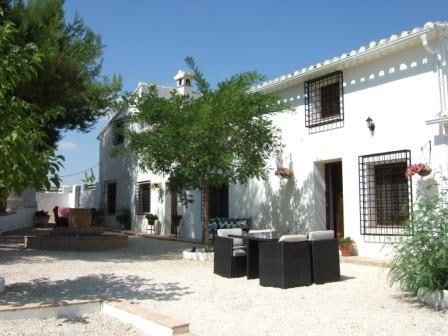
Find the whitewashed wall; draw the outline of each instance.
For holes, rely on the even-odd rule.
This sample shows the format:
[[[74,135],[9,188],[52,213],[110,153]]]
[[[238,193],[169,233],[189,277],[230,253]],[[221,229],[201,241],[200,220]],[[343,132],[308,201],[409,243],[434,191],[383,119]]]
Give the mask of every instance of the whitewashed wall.
[[[11,231],[24,228],[32,227],[34,224],[34,214],[37,209],[36,196],[36,192],[31,189],[27,189],[21,196],[12,195],[8,198],[7,203],[7,208],[8,214],[4,215],[0,215],[0,233],[2,232]]]
[[[230,195],[230,216],[252,215],[255,219],[254,224],[261,227],[288,228],[304,233],[317,229],[325,229],[325,190],[324,163],[342,160],[344,200],[344,223],[345,233],[356,241],[360,255],[373,256],[388,255],[391,249],[385,237],[370,238],[360,234],[358,156],[398,150],[411,149],[412,162],[429,162],[429,147],[421,148],[431,140],[433,144],[430,163],[436,172],[447,169],[447,137],[441,134],[438,126],[426,126],[425,121],[436,117],[441,110],[436,70],[436,56],[429,53],[421,46],[415,46],[368,63],[343,70],[344,82],[344,127],[312,134],[305,126],[304,93],[303,84],[275,93],[294,105],[294,112],[278,113],[274,118],[275,123],[280,129],[285,146],[282,154],[283,166],[293,168],[294,178],[286,182],[273,174],[277,164],[274,159],[268,167],[270,174],[268,181],[253,181],[245,186],[233,186]],[[370,115],[376,126],[374,134],[370,133],[365,121]]]

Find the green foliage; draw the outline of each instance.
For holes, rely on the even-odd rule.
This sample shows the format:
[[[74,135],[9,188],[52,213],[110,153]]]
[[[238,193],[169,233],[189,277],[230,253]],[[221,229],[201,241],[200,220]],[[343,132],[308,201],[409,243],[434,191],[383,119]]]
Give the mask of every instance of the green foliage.
[[[64,22],[63,0],[32,0],[26,1],[18,0],[16,1],[6,1],[8,9],[7,19],[15,23],[18,30],[14,37],[15,44],[23,47],[32,42],[39,49],[41,67],[35,69],[36,75],[28,81],[20,83],[14,90],[17,96],[39,107],[41,111],[57,111],[61,113],[45,123],[45,130],[48,136],[47,142],[53,146],[59,140],[61,131],[67,129],[71,130],[88,131],[98,118],[106,113],[108,109],[114,107],[121,85],[121,80],[118,76],[111,79],[101,76],[101,69],[102,55],[104,46],[99,35],[85,25],[82,19],[78,16],[70,23]]]
[[[117,210],[117,213],[115,217],[118,222],[123,226],[125,230],[129,230],[131,226],[131,212],[129,208],[121,208]]]
[[[416,293],[420,287],[425,287],[431,290],[435,290],[448,289],[448,209],[447,192],[438,193],[435,189],[438,188],[430,185],[422,188],[418,197],[413,217],[409,224],[413,225],[414,235],[410,237],[403,237],[400,242],[396,247],[395,255],[390,270],[389,276],[391,283],[397,283],[405,289]]]
[[[245,72],[234,76],[218,84],[214,91],[190,56],[185,60],[192,72],[200,93],[195,97],[177,94],[174,90],[169,98],[160,98],[154,85],[137,103],[138,111],[129,117],[129,123],[142,125],[140,130],[130,127],[127,136],[128,144],[124,152],[137,159],[142,169],[156,173],[170,175],[170,189],[184,195],[186,190],[199,189],[204,191],[204,206],[208,209],[207,192],[209,188],[222,186],[231,183],[244,183],[253,178],[262,178],[265,174],[265,166],[270,156],[280,145],[280,139],[268,115],[287,107],[278,103],[278,98],[259,92],[250,91],[251,87],[264,78],[256,72]],[[203,223],[208,222],[208,211]]]
[[[338,244],[341,245],[351,244],[355,242],[349,237],[338,237]]]
[[[87,188],[92,188],[95,186],[96,178],[94,174],[92,167],[90,170],[90,174],[88,176],[87,171],[85,173],[85,177],[82,179],[81,179],[84,184],[84,187]]]
[[[42,129],[47,122],[59,115],[57,110],[41,110],[33,104],[15,94],[16,88],[30,82],[35,76],[41,64],[41,55],[35,45],[29,44],[22,46],[17,45],[13,42],[17,31],[13,23],[3,19],[0,23],[0,151],[0,210],[4,209],[6,199],[12,191],[19,194],[29,187],[41,188],[45,185],[48,189],[51,183],[59,186],[59,179],[57,175],[63,157],[55,155],[53,148],[48,146],[46,136]]]

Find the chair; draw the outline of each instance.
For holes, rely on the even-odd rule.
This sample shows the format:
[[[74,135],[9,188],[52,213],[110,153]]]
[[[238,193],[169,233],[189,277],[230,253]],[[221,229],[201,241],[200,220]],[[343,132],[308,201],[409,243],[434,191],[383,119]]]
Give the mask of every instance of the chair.
[[[261,242],[259,248],[259,265],[260,285],[270,287],[278,287],[283,289],[311,284],[312,282],[309,249],[308,243],[306,240],[306,235],[287,235],[280,238],[278,242]]]
[[[242,234],[242,229],[234,228],[236,229],[222,229],[218,230],[218,234],[214,240],[214,273],[221,276],[231,278],[245,276],[246,274],[246,251],[241,238],[229,238],[228,234]]]
[[[334,231],[330,230],[325,231],[315,231],[309,233],[309,243],[310,249],[311,267],[313,282],[317,284],[321,284],[327,282],[340,281],[340,267],[339,256],[338,241],[334,237]]]

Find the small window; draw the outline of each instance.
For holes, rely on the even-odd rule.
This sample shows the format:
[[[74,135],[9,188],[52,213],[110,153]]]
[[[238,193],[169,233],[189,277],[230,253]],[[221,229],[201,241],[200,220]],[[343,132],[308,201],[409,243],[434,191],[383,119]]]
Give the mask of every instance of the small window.
[[[107,214],[112,215],[116,213],[116,203],[117,187],[117,183],[115,182],[109,182],[111,183],[107,183]]]
[[[151,209],[151,184],[148,180],[144,182],[139,182],[136,187],[136,203],[135,201],[136,209],[136,214],[145,214],[150,213]]]
[[[186,79],[185,83],[186,81],[186,86],[191,86],[191,82],[190,79]]]
[[[113,145],[119,145],[124,143],[124,121],[122,120],[118,120],[114,122],[113,129]]]
[[[314,79],[305,83],[305,123],[307,128],[315,127],[330,123],[342,121],[344,117],[343,110],[343,81],[342,72],[339,71],[325,76]]]
[[[412,234],[412,228],[406,225],[412,211],[412,182],[404,176],[407,167],[410,163],[410,151],[406,150],[364,156],[359,157],[360,208],[361,222],[361,234],[370,235],[405,235]]]

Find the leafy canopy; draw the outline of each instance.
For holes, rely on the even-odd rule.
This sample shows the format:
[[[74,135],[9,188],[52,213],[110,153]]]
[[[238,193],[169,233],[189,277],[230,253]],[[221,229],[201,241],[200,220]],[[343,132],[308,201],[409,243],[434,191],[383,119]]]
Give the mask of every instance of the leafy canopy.
[[[1,4],[5,9],[6,14],[5,19],[14,22],[18,30],[14,36],[14,43],[23,47],[30,43],[35,44],[39,50],[41,67],[35,69],[37,74],[27,82],[22,82],[14,88],[14,93],[19,97],[39,107],[41,111],[57,110],[59,113],[45,123],[45,131],[48,136],[47,142],[53,147],[60,138],[62,130],[78,130],[86,133],[100,116],[104,115],[109,109],[113,108],[121,88],[121,80],[118,76],[111,79],[101,76],[102,56],[104,46],[99,35],[85,25],[82,19],[78,16],[70,23],[64,22],[63,0],[2,0]]]
[[[0,131],[0,210],[4,210],[6,199],[11,192],[19,194],[28,187],[40,188],[45,185],[49,188],[50,182],[58,184],[59,180],[57,176],[62,157],[56,156],[53,149],[47,145],[46,135],[42,130],[43,125],[53,118],[57,117],[57,111],[53,110],[42,111],[38,107],[15,94],[17,87],[24,85],[34,78],[41,64],[41,55],[33,43],[22,46],[14,44],[17,30],[11,22],[2,19],[0,26]]]
[[[244,183],[252,178],[263,177],[265,165],[270,156],[280,145],[280,141],[269,115],[285,107],[278,104],[278,98],[259,92],[250,91],[251,87],[264,77],[256,72],[246,72],[235,75],[219,83],[216,89],[212,89],[193,59],[189,57],[185,61],[193,73],[199,93],[193,96],[177,94],[174,90],[169,98],[160,98],[155,86],[150,87],[148,91],[137,103],[137,112],[129,117],[130,123],[141,127],[131,127],[127,135],[129,141],[125,151],[137,159],[142,169],[156,173],[163,173],[170,175],[171,189],[178,191],[208,187],[217,187],[231,183]]]

